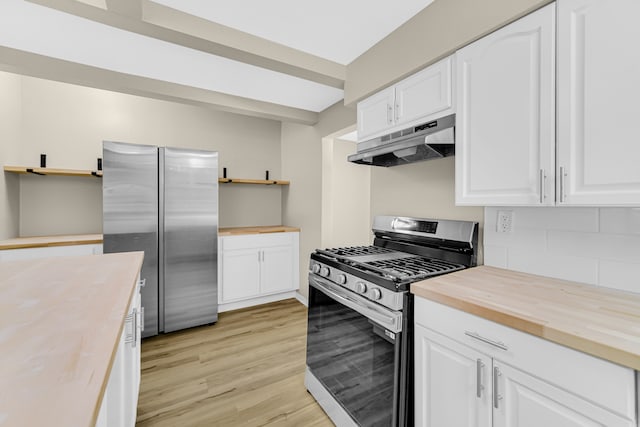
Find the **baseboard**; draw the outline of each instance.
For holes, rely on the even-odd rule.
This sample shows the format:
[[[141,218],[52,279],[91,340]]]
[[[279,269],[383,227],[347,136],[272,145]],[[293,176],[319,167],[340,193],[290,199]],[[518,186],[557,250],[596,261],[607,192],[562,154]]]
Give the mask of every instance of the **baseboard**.
[[[295,292],[295,298],[301,303],[305,306],[308,307],[308,299],[298,292]]]
[[[287,292],[253,298],[245,300],[232,302],[228,303],[220,303],[218,306],[218,313],[254,306],[287,299],[295,298],[299,300],[297,291],[289,291]]]

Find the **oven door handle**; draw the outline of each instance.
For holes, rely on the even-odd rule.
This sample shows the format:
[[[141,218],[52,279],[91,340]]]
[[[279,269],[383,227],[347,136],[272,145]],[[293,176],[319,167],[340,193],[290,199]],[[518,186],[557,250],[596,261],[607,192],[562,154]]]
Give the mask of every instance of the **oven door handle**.
[[[309,284],[331,298],[379,324],[392,332],[397,333],[402,331],[402,313],[392,311],[369,302],[362,297],[349,295],[345,290],[330,282],[317,276],[309,274]]]

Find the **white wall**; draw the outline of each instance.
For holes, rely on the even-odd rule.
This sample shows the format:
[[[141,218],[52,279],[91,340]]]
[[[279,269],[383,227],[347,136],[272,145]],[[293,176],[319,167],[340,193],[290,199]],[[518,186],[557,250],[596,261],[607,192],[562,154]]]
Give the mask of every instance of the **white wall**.
[[[223,167],[227,167],[229,177],[262,179],[268,169],[271,177],[288,179],[281,175],[280,122],[215,111],[203,108],[28,77],[1,73],[3,79],[11,79],[12,90],[20,92],[20,102],[13,105],[11,111],[20,127],[21,137],[10,142],[11,149],[18,152],[13,163],[30,166],[38,166],[40,153],[47,153],[47,167],[82,169],[96,169],[96,158],[101,157],[103,139],[142,144],[180,147],[219,151],[221,177]],[[101,184],[99,179],[25,176],[21,180],[20,196],[9,199],[10,206],[21,205],[19,235],[24,236],[50,234],[85,233],[101,233]],[[226,184],[220,188],[220,226],[272,225],[281,223],[281,186],[240,185]],[[3,222],[8,217],[3,213]]]
[[[348,162],[347,156],[356,152],[356,143],[333,138],[324,138],[322,144],[323,157],[322,178],[322,229],[321,244],[322,248],[370,244],[372,239],[371,229],[370,194],[371,189],[370,168]]]
[[[584,208],[557,207],[541,208],[487,207],[485,211],[485,264],[498,267],[640,293],[640,208]],[[498,233],[495,229],[499,210],[513,211],[513,229],[511,233]]]
[[[21,90],[19,76],[0,72],[0,167],[9,164],[15,164],[17,161],[20,136],[21,110]],[[18,233],[19,223],[19,204],[14,202],[19,196],[19,178],[15,175],[0,171],[0,239],[15,237]]]

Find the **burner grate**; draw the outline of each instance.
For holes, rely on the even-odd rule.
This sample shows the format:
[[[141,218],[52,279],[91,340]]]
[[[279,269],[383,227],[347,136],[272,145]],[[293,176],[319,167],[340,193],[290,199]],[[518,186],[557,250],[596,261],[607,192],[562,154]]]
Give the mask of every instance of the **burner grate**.
[[[387,277],[399,280],[408,280],[406,279],[416,280],[441,274],[456,271],[465,268],[463,265],[451,263],[446,261],[432,259],[428,259],[416,256],[407,258],[373,261],[364,263],[370,268]]]
[[[395,251],[381,247],[375,246],[355,246],[351,247],[347,247],[333,248],[321,250],[317,251],[326,255],[334,256],[349,257],[354,256],[373,255],[377,254],[390,253]]]

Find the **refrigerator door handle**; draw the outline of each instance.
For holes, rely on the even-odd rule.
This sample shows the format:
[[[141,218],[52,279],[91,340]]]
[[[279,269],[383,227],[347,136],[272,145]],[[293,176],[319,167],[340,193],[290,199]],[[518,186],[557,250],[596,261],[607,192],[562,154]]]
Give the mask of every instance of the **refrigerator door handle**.
[[[165,151],[164,147],[159,147],[158,151],[158,237],[158,312],[159,316],[158,321],[158,326],[159,332],[165,332],[165,307],[164,303],[165,297],[165,265],[166,261],[165,252],[165,177],[164,173],[165,167]]]

